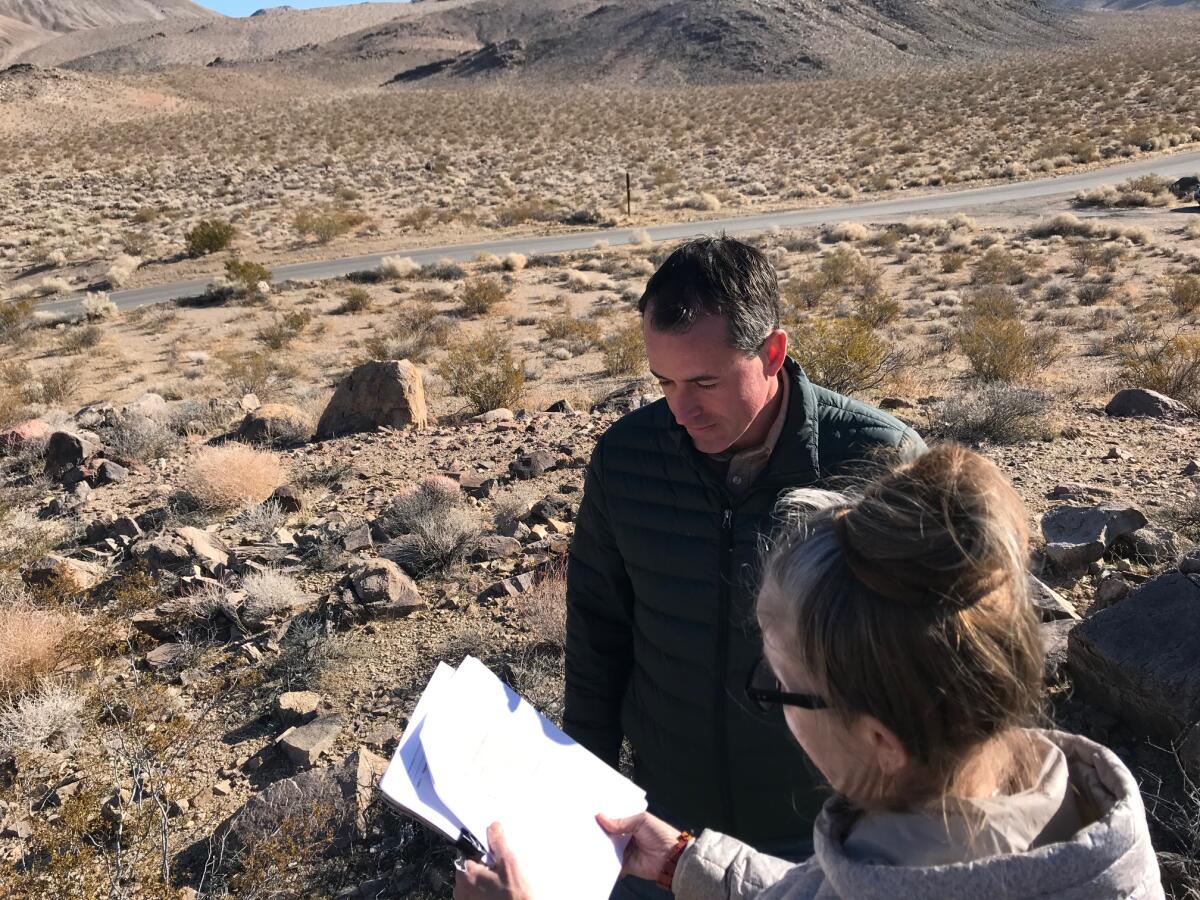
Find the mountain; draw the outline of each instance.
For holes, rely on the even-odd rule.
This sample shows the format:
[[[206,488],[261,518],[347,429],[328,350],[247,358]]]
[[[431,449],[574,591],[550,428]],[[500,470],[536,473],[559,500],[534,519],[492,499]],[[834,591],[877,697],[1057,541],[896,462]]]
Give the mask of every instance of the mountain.
[[[23,52],[40,44],[53,37],[53,33],[26,22],[0,15],[0,68]]]
[[[1074,9],[1097,10],[1135,11],[1160,10],[1200,10],[1200,0],[1056,0],[1060,6]]]
[[[173,18],[209,19],[221,17],[217,14],[188,0],[0,0],[0,17],[7,17],[50,32],[62,33],[91,28]]]

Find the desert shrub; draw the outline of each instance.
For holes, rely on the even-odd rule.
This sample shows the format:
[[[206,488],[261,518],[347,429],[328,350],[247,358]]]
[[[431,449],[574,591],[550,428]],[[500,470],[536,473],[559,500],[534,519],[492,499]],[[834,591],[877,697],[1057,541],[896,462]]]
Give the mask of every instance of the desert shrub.
[[[167,457],[178,444],[178,434],[168,425],[145,416],[132,414],[118,418],[111,427],[103,429],[102,436],[105,445],[112,454],[121,459],[144,461]]]
[[[270,537],[275,530],[285,525],[289,519],[289,515],[277,501],[269,500],[260,504],[249,506],[240,513],[237,520],[240,525],[252,533],[265,537]]]
[[[837,392],[855,394],[873,390],[891,381],[908,364],[905,355],[861,319],[850,317],[836,320],[807,318],[788,330],[792,339],[788,353],[799,363],[814,382]]]
[[[1150,174],[1131,178],[1116,186],[1106,185],[1081,192],[1074,199],[1076,206],[1094,206],[1110,208],[1156,207],[1169,205],[1172,201],[1172,196],[1168,191],[1169,181],[1157,175]]]
[[[335,311],[342,314],[356,314],[370,310],[373,301],[369,292],[362,287],[353,287],[343,293],[343,302]]]
[[[1120,368],[1116,379],[1119,387],[1135,387],[1153,390],[1185,403],[1195,409],[1200,408],[1200,338],[1193,336],[1176,336],[1156,343],[1130,345],[1118,349],[1117,357]]]
[[[421,266],[410,257],[401,257],[389,256],[383,258],[380,265],[380,273],[390,278],[407,278],[420,271]]]
[[[276,392],[283,385],[298,374],[295,366],[281,359],[278,354],[265,350],[256,352],[220,354],[224,369],[224,382],[236,396],[240,397],[248,393],[255,393],[261,397]]]
[[[466,270],[460,265],[449,259],[445,259],[422,266],[419,273],[422,278],[444,281],[457,281],[466,277]]]
[[[10,343],[16,340],[31,324],[34,305],[33,299],[29,298],[21,300],[0,301],[0,343]]]
[[[942,439],[971,443],[988,442],[1002,445],[1043,438],[1050,433],[1049,412],[1051,402],[1049,397],[1040,391],[995,382],[965,395],[950,397],[935,409],[932,433]]]
[[[557,566],[534,584],[533,588],[522,597],[519,612],[519,620],[535,639],[539,646],[561,652],[565,649],[566,633],[566,577],[565,566]]]
[[[223,445],[202,448],[193,457],[183,475],[183,488],[201,508],[212,510],[234,509],[265,501],[285,480],[282,466],[278,457],[271,453],[232,442]]]
[[[79,354],[98,345],[103,338],[104,334],[103,329],[96,325],[89,324],[80,327],[67,329],[63,334],[59,342],[60,351],[65,354],[72,355]]]
[[[367,216],[359,211],[346,208],[341,203],[303,208],[293,217],[293,225],[298,234],[303,238],[311,236],[322,244],[328,243],[336,238],[349,232],[367,222]]]
[[[274,617],[285,615],[300,608],[308,599],[298,583],[288,575],[274,570],[264,570],[249,574],[243,579],[242,590],[245,595],[239,614],[245,624],[256,627]]]
[[[231,243],[236,234],[236,228],[228,222],[220,219],[209,219],[198,222],[185,236],[186,246],[188,254],[193,257],[208,255],[226,249]]]
[[[1093,223],[1083,220],[1071,213],[1061,213],[1051,217],[1040,220],[1029,229],[1028,234],[1035,238],[1044,238],[1052,236],[1074,237],[1094,235],[1096,227]]]
[[[560,315],[545,320],[540,324],[549,339],[564,342],[573,355],[578,355],[586,352],[596,345],[601,335],[600,325],[594,320],[577,318],[567,315]]]
[[[627,376],[641,374],[646,367],[646,356],[641,324],[640,320],[633,320],[603,338],[599,343],[605,373],[610,376]]]
[[[957,272],[961,270],[969,258],[969,254],[965,250],[957,248],[952,248],[942,253],[940,257],[940,266],[943,273],[949,274]]]
[[[519,484],[498,493],[492,498],[493,506],[493,520],[497,529],[503,533],[510,534],[520,520],[530,513],[534,498],[534,492],[527,486]]]
[[[880,292],[880,271],[856,249],[846,246],[839,246],[822,258],[816,270],[792,277],[783,286],[783,299],[796,308],[811,309],[816,307],[839,291],[853,291],[860,297]]]
[[[112,264],[107,271],[106,276],[109,285],[114,288],[120,288],[126,285],[141,264],[141,260],[136,257],[125,254],[121,254]]]
[[[116,317],[119,312],[117,305],[113,302],[105,292],[88,292],[83,299],[82,306],[85,318],[90,321],[106,319]]]
[[[872,230],[861,223],[855,222],[840,222],[828,229],[826,233],[826,239],[832,242],[856,242],[865,241],[871,238],[873,234]]]
[[[391,535],[409,535],[412,539],[400,543],[396,561],[409,571],[420,575],[435,571],[444,572],[464,560],[478,542],[482,527],[476,514],[464,507],[464,496],[458,484],[443,476],[428,476],[415,488],[394,498],[378,519],[378,525]]]
[[[976,284],[1017,284],[1029,277],[1025,266],[1003,247],[993,246],[988,249],[976,263],[972,273],[972,281]]]
[[[0,590],[3,600],[0,604],[0,694],[12,696],[26,690],[37,677],[51,672],[59,662],[77,623],[64,614],[37,606],[21,591],[14,589],[10,591]]]
[[[82,736],[86,699],[84,695],[62,682],[43,679],[35,690],[0,710],[0,749],[38,753],[57,752],[72,748]]]
[[[0,571],[14,569],[24,562],[47,552],[64,536],[64,528],[60,523],[42,520],[24,510],[5,510],[4,495],[0,495]]]
[[[1179,275],[1168,278],[1166,285],[1167,300],[1182,313],[1187,314],[1195,312],[1200,306],[1200,277],[1193,275]]]
[[[262,264],[238,259],[231,259],[225,262],[225,271],[227,278],[238,286],[243,293],[255,293],[260,292],[259,284],[270,285],[272,279],[269,269]]]
[[[437,370],[454,394],[465,398],[475,412],[480,413],[501,407],[516,407],[524,391],[524,370],[514,357],[509,339],[500,331],[490,330],[477,337],[463,339],[451,348]]]
[[[363,343],[370,359],[407,359],[414,362],[425,362],[433,351],[440,349],[445,345],[454,327],[454,322],[450,317],[438,314],[431,304],[421,304],[398,312],[394,325],[380,333],[374,334]]]
[[[494,306],[508,299],[508,289],[498,278],[483,276],[468,280],[462,288],[461,298],[467,315],[476,316],[487,314]]]
[[[877,290],[854,298],[855,316],[873,328],[879,328],[892,323],[898,319],[902,310],[901,304],[889,294]]]
[[[1022,320],[1018,302],[1005,291],[987,290],[978,292],[964,304],[954,336],[957,346],[967,359],[972,374],[985,381],[1019,381],[1030,377],[1050,365],[1057,359],[1060,340],[1056,332],[1033,329]]]
[[[523,270],[527,264],[527,258],[525,255],[513,252],[506,255],[503,259],[501,265],[506,271],[515,272]]]
[[[260,327],[256,332],[255,339],[271,350],[282,350],[301,335],[312,319],[311,313],[304,310],[296,310],[283,313],[276,313],[269,323]]]
[[[497,224],[501,227],[508,227],[521,224],[525,222],[544,222],[557,221],[562,215],[561,210],[553,204],[542,200],[520,200],[499,207],[494,213]]]

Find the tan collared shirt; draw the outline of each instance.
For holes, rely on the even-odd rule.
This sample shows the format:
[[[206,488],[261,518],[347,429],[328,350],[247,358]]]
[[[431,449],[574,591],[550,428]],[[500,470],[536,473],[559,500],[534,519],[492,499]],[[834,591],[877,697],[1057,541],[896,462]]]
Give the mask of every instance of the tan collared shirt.
[[[730,453],[711,454],[710,458],[717,462],[728,465],[725,480],[727,490],[732,498],[739,499],[747,492],[753,483],[766,467],[778,441],[786,422],[789,396],[789,382],[782,369],[779,374],[780,386],[779,394],[780,404],[776,417],[762,444],[757,446]]]

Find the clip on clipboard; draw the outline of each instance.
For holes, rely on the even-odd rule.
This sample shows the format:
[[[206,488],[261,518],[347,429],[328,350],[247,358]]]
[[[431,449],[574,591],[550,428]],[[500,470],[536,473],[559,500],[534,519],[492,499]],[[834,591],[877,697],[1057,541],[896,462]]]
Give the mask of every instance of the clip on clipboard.
[[[486,849],[465,826],[461,831],[458,839],[454,845],[464,859],[482,863],[486,856]]]

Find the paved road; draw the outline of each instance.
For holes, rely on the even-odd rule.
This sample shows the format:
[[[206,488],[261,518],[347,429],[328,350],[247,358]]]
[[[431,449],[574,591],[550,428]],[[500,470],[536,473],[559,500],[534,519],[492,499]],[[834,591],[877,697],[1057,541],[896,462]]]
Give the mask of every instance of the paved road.
[[[1100,169],[1023,182],[956,191],[942,192],[882,201],[773,212],[713,220],[651,226],[646,229],[654,241],[676,241],[722,231],[732,234],[758,233],[773,227],[791,228],[854,220],[892,220],[912,215],[1055,197],[1149,173],[1172,178],[1200,173],[1200,150],[1163,157],[1135,160]],[[421,264],[442,260],[468,261],[485,252],[501,256],[513,252],[525,254],[554,254],[590,248],[601,239],[615,246],[630,243],[630,229],[607,229],[542,236],[528,236],[411,250],[400,249],[385,253],[284,265],[271,270],[275,281],[329,279],[377,267],[384,256],[406,256]],[[111,293],[110,297],[121,310],[203,294],[212,277]],[[80,297],[74,296],[38,306],[48,312],[74,313],[80,309]]]

